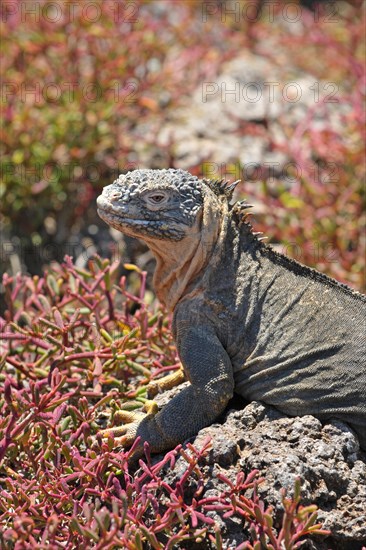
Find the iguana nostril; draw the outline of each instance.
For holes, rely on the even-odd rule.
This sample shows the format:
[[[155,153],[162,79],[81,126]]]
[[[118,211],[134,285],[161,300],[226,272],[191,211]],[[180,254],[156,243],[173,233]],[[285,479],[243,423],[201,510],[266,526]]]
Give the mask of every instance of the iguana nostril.
[[[113,192],[110,196],[110,199],[111,201],[115,201],[121,198],[122,194],[121,192],[117,191]]]

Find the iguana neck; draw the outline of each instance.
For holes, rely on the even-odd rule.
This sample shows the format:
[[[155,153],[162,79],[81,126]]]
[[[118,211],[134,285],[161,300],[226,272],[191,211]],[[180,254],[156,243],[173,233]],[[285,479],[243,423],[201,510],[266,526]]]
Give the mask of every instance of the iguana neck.
[[[194,225],[189,230],[186,237],[177,242],[163,240],[157,241],[146,241],[154,255],[157,263],[153,281],[154,287],[159,300],[171,311],[186,292],[188,287],[198,274],[202,274],[205,267],[212,258],[215,245],[221,240],[227,206],[211,194],[205,194],[203,208]]]

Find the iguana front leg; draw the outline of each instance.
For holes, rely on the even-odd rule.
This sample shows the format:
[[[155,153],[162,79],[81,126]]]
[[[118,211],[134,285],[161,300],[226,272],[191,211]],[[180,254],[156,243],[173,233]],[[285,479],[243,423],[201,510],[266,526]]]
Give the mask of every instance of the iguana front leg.
[[[123,436],[118,438],[118,443],[128,447],[136,437],[141,436],[140,453],[145,441],[149,442],[151,452],[161,452],[174,446],[195,434],[201,429],[214,421],[223,410],[233,394],[234,386],[232,367],[230,359],[215,333],[209,326],[190,327],[184,325],[177,332],[177,347],[187,377],[191,385],[184,389],[156,414],[150,412],[145,416],[130,415],[125,417],[127,424],[121,428],[114,428],[102,431],[104,436],[111,434]]]

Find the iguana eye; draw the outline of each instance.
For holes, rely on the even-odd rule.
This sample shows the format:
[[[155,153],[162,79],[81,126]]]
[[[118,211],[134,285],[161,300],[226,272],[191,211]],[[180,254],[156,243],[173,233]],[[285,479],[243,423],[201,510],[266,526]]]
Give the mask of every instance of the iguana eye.
[[[155,191],[151,191],[145,194],[144,198],[150,206],[158,206],[166,201],[168,197],[168,194],[163,191],[157,190]]]
[[[160,194],[156,194],[149,197],[149,199],[153,201],[155,203],[159,203],[163,201],[165,197],[164,195]]]

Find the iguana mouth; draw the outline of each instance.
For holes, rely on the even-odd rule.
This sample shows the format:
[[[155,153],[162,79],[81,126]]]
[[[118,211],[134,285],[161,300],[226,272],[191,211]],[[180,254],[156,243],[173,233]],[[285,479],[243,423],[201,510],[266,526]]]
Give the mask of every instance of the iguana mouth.
[[[112,221],[119,224],[134,225],[134,224],[139,225],[144,225],[149,226],[153,224],[152,220],[147,220],[136,218],[132,218],[111,212],[110,210],[98,208],[97,210],[98,214],[101,218],[105,220]],[[157,223],[159,222],[154,222]]]
[[[110,202],[110,201],[103,196],[97,197],[97,211],[99,216],[106,221],[112,221],[116,223],[121,224],[134,225],[132,224],[147,225],[151,223],[151,222],[147,220],[136,218],[131,217],[127,212],[123,212],[121,208],[116,209]]]

